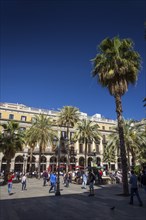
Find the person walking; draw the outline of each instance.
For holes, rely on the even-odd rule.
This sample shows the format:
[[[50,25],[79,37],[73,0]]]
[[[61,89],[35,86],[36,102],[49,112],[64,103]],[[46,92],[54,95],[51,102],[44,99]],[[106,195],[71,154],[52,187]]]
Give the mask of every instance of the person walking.
[[[42,177],[43,175],[43,186],[46,186],[46,184],[48,177],[48,172],[46,170],[44,171]]]
[[[139,202],[139,206],[143,206],[142,200],[141,199],[139,195],[137,183],[137,176],[136,176],[134,171],[132,169],[130,178],[129,182],[131,185],[131,191],[130,200],[129,204],[133,205],[133,199],[134,193],[136,195]]]
[[[87,180],[87,176],[85,172],[83,170],[82,179],[82,187],[80,188],[85,189],[86,189]]]
[[[64,183],[65,185],[63,186],[68,187],[69,187],[69,173],[67,172],[64,177]]]
[[[26,175],[24,173],[21,180],[22,186],[22,191],[26,190]]]
[[[12,183],[14,176],[13,172],[9,172],[8,177],[8,194],[11,195],[12,187]]]
[[[51,173],[50,176],[50,180],[51,186],[49,190],[49,194],[54,187],[54,192],[56,192],[56,179],[57,181],[56,174],[55,173]]]
[[[95,179],[96,179],[94,174],[90,171],[89,172],[88,176],[89,188],[90,192],[89,196],[94,196],[94,183]]]

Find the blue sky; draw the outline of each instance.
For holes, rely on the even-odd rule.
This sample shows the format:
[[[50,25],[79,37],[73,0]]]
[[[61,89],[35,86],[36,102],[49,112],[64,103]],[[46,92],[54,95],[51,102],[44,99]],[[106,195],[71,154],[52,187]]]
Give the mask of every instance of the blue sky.
[[[123,109],[123,116],[127,119],[133,118],[139,120],[145,117],[145,111],[142,101],[146,94],[146,40],[144,40],[144,23],[146,20],[146,0],[82,0],[28,0],[1,0],[1,63],[0,82],[1,87],[0,94],[1,102],[7,102],[23,104],[33,107],[57,110],[67,105],[72,105],[91,116],[98,113],[107,118],[116,119],[115,104],[114,99],[107,90],[103,88],[97,83],[96,79],[91,77],[92,65],[91,60],[97,53],[97,47],[104,38],[108,37],[112,38],[117,35],[121,38],[130,38],[134,41],[135,45],[134,49],[138,51],[142,58],[142,70],[140,71],[138,80],[135,86],[130,86],[128,91],[122,99]]]

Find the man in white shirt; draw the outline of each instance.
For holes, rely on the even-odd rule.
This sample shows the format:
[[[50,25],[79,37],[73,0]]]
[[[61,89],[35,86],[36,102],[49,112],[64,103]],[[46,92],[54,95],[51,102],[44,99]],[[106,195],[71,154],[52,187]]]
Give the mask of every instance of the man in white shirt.
[[[25,190],[26,190],[26,177],[24,173],[21,180],[22,186],[22,191]]]

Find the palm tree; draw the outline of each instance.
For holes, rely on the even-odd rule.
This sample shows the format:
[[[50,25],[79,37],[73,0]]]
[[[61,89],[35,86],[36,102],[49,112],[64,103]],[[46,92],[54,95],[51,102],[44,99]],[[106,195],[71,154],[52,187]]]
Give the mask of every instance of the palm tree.
[[[124,130],[125,145],[126,153],[128,161],[128,167],[130,170],[130,155],[132,155],[133,162],[133,166],[137,165],[136,164],[136,161],[140,159],[141,152],[143,151],[143,146],[145,142],[144,128],[144,124],[135,122],[134,120],[124,120],[123,128]],[[107,147],[106,145],[107,152],[105,153],[109,152],[109,154],[115,152],[117,152],[117,157],[119,154],[120,147],[119,149],[120,144],[118,132],[118,126],[115,126],[112,128],[113,132],[107,136]]]
[[[7,182],[8,173],[10,172],[10,167],[11,159],[14,158],[15,154],[17,151],[21,151],[23,147],[24,141],[24,134],[20,129],[19,124],[13,121],[11,121],[6,124],[2,124],[2,132],[0,138],[0,149],[3,153],[5,158],[6,158],[7,162],[6,169],[4,173],[4,183],[8,183]]]
[[[47,115],[40,114],[35,116],[34,121],[31,127],[30,128],[29,134],[28,136],[31,141],[31,143],[37,142],[39,146],[39,155],[38,172],[38,177],[40,180],[40,171],[41,157],[43,152],[45,152],[46,146],[48,146],[49,141],[51,144],[53,140],[54,135],[55,136],[56,136],[56,132],[52,129],[52,123],[49,117],[45,116]]]
[[[111,163],[113,162],[114,164],[116,160],[116,156],[114,147],[112,148],[110,148],[106,146],[104,149],[103,156],[103,161],[108,163],[109,167],[110,170],[111,167]]]
[[[71,106],[64,106],[61,110],[58,115],[58,124],[59,126],[63,126],[66,127],[67,131],[66,129],[66,139],[70,142],[69,134],[70,132],[70,128],[74,127],[75,125],[79,120],[80,112],[79,114],[79,109],[75,107]],[[68,172],[70,162],[69,164],[69,144],[66,145],[67,153],[67,162],[66,171]]]
[[[90,143],[94,141],[95,142],[99,141],[100,137],[100,135],[98,129],[99,128],[98,124],[97,124],[92,121],[86,119],[82,119],[84,120],[78,122],[76,126],[76,131],[74,135],[74,140],[76,140],[77,142],[77,140],[81,142],[81,140],[84,145],[85,143],[85,149],[84,154],[85,152],[85,158],[84,169],[86,168],[87,164],[87,151],[88,143]]]
[[[35,137],[33,135],[33,129],[28,129],[25,134],[26,145],[27,144],[28,144],[30,148],[30,160],[29,173],[32,173],[32,166],[33,152],[35,147],[37,143],[36,139],[34,139]]]
[[[137,80],[141,62],[140,56],[133,48],[133,43],[131,39],[121,39],[118,37],[111,38],[113,39],[108,38],[104,39],[99,46],[99,54],[92,60],[93,64],[93,77],[97,77],[99,82],[102,86],[107,88],[112,96],[114,96],[116,105],[116,109],[118,125],[120,144],[121,159],[122,163],[123,183],[123,193],[128,196],[129,192],[128,184],[127,169],[127,163],[125,145],[123,126],[122,109],[122,103],[121,98],[125,93],[128,89],[128,84],[134,84]]]

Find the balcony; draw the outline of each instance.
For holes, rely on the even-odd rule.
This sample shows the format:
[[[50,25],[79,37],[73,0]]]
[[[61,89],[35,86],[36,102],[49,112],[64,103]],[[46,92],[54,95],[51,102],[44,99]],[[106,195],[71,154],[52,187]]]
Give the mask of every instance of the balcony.
[[[87,155],[90,156],[96,156],[96,152],[88,152]]]
[[[70,156],[76,156],[77,155],[77,151],[73,150],[70,150]]]

